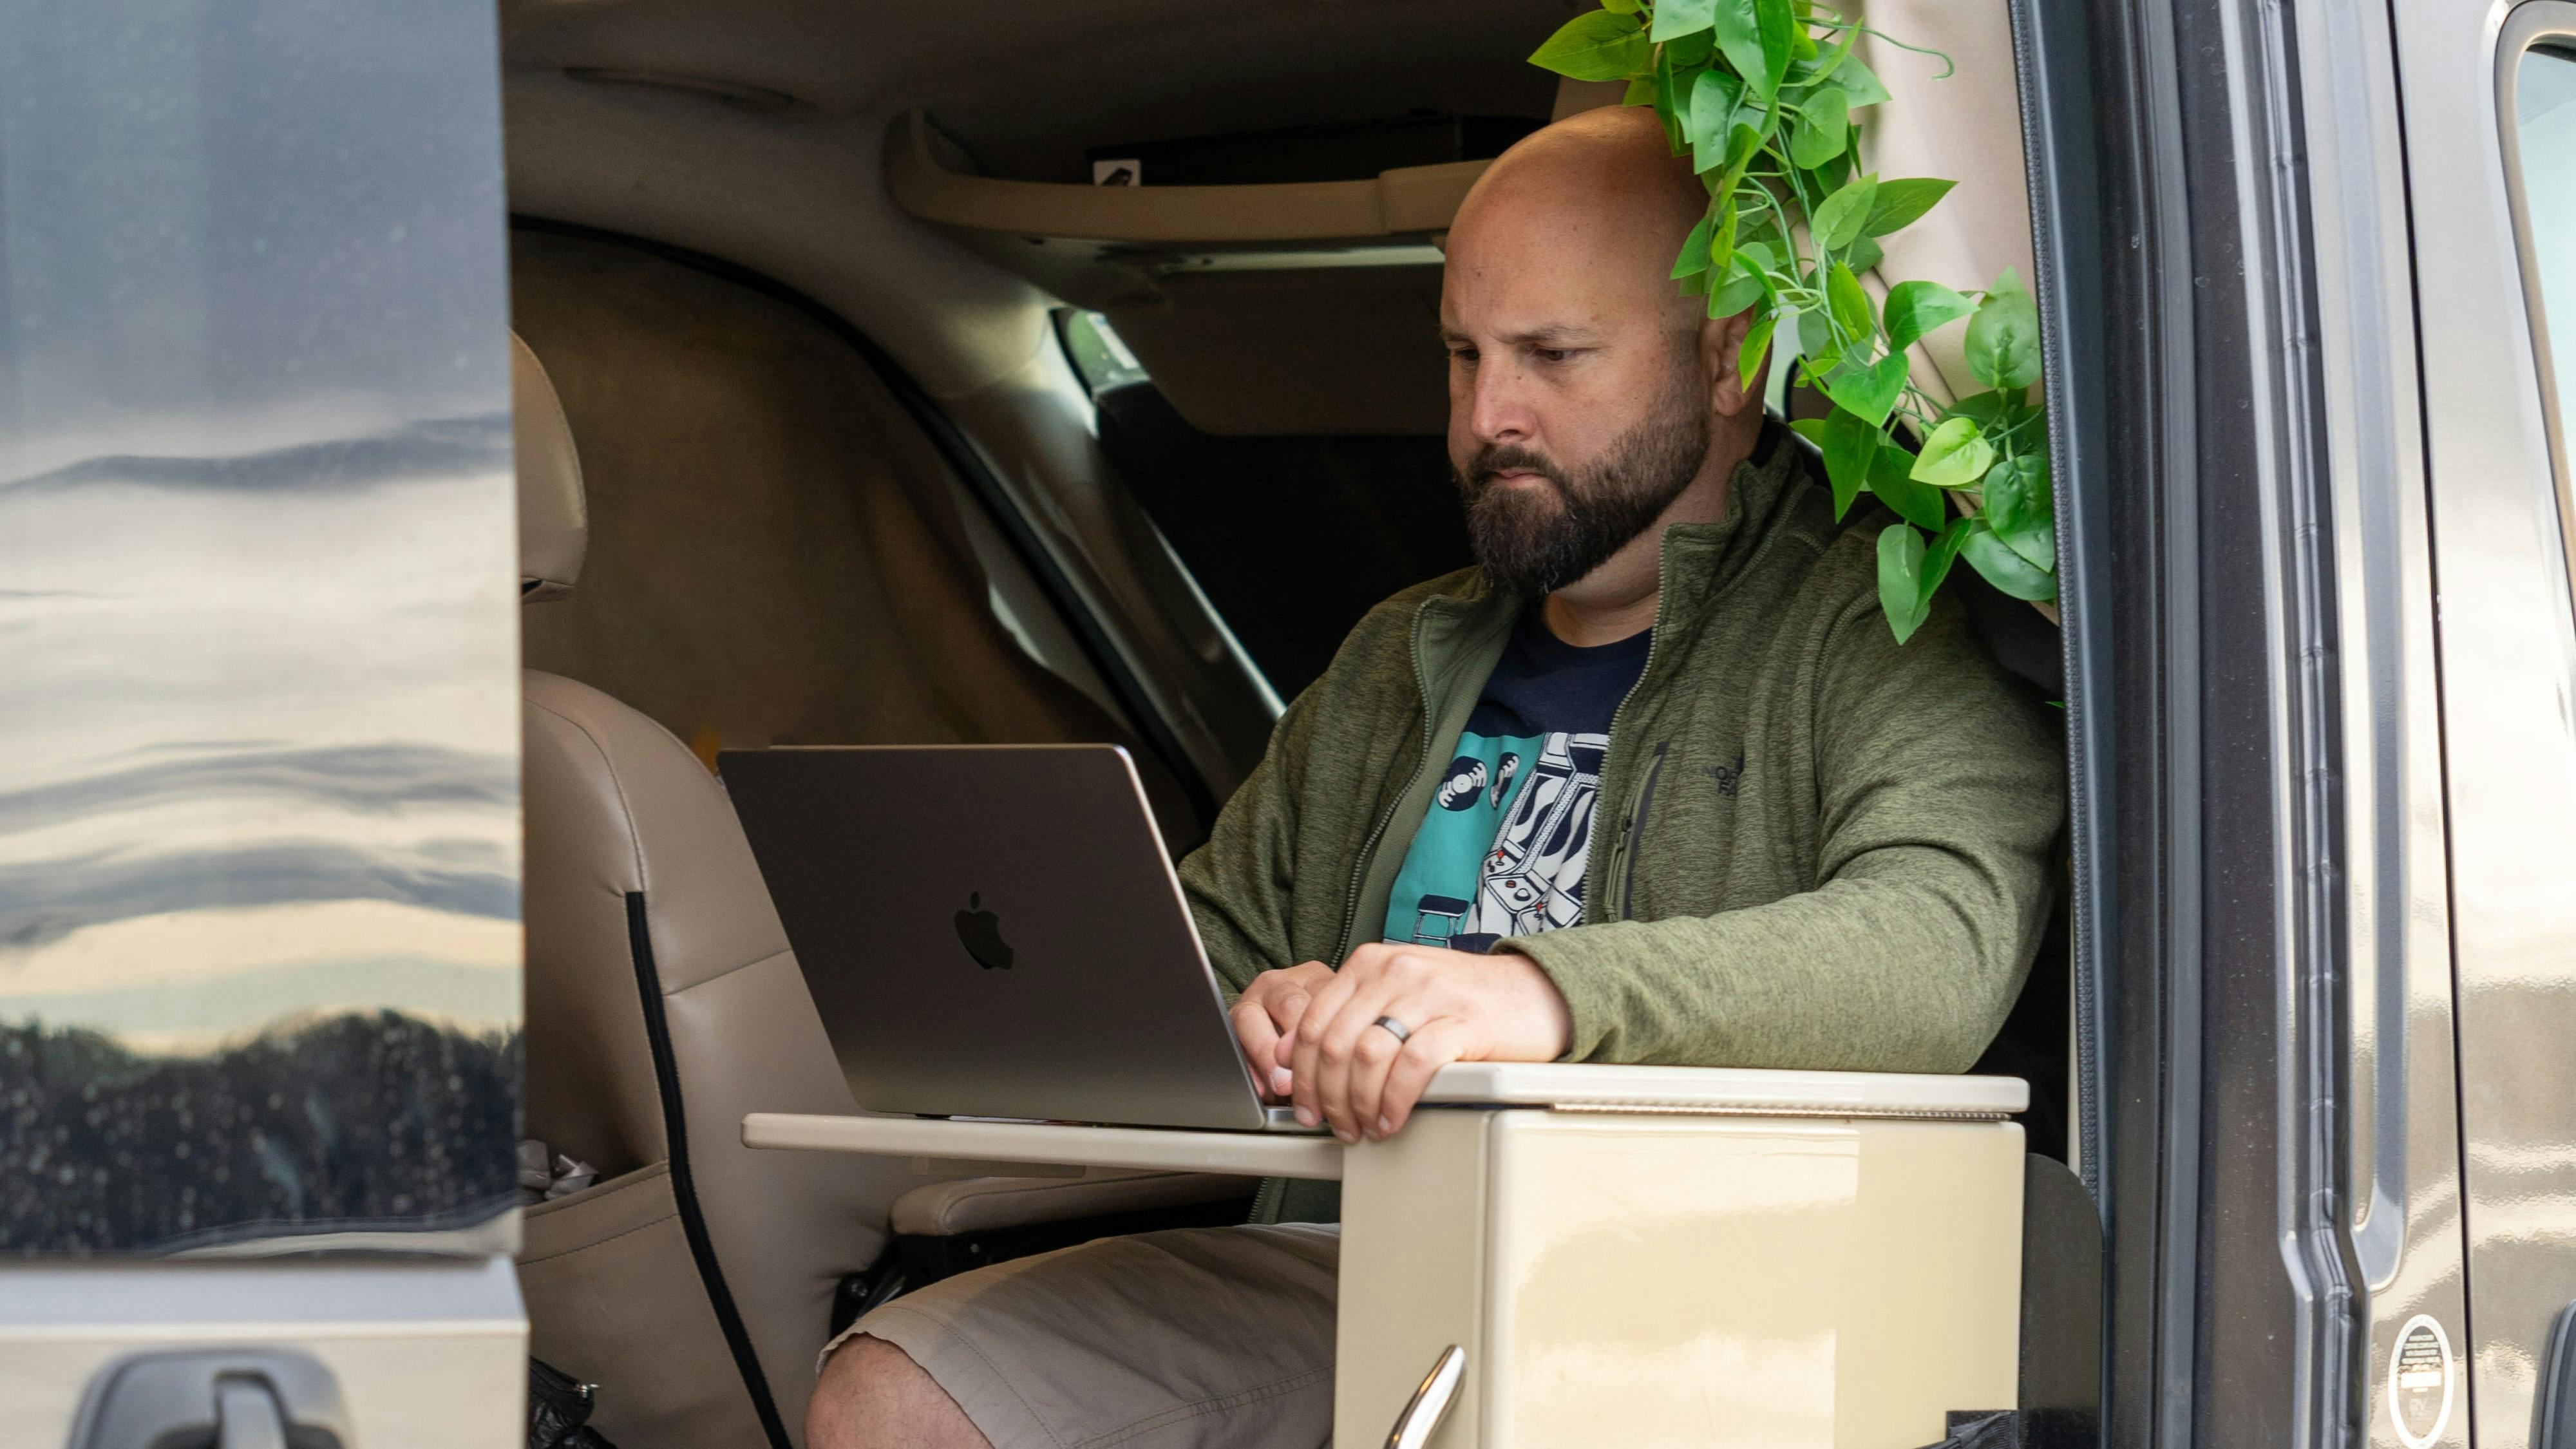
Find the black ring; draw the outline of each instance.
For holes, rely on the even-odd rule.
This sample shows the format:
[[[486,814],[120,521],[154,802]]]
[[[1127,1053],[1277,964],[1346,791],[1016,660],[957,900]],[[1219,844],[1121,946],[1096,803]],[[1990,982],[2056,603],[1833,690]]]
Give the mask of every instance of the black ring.
[[[1373,1025],[1386,1030],[1402,1044],[1408,1041],[1411,1033],[1401,1022],[1390,1016],[1382,1015],[1376,1019]]]

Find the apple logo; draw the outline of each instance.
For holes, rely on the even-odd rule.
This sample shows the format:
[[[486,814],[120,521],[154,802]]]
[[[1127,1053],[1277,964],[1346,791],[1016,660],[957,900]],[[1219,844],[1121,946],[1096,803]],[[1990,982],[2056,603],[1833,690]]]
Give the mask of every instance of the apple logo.
[[[998,912],[980,908],[980,891],[970,895],[969,907],[956,912],[953,919],[957,935],[968,954],[983,968],[1009,970],[1013,964],[1014,952],[1000,934]]]

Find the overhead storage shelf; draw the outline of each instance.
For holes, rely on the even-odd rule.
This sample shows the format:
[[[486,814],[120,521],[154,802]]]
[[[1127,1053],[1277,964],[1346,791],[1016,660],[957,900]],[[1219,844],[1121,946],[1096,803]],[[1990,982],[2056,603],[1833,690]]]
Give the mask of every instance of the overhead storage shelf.
[[[929,122],[917,110],[900,119],[889,141],[887,183],[898,206],[915,217],[945,226],[1044,239],[1079,240],[1150,247],[1231,246],[1427,237],[1446,229],[1470,186],[1490,162],[1479,160],[1394,169],[1370,179],[1261,185],[1156,186],[1094,186],[988,178],[955,171],[940,163]]]
[[[1442,258],[1434,246],[1488,161],[1477,160],[1391,169],[1374,178],[1342,181],[1176,186],[1087,186],[968,175],[941,160],[945,141],[918,111],[898,118],[887,135],[886,182],[897,206],[1063,301],[1105,313],[1167,399],[1196,427],[1211,434],[1437,435],[1445,428],[1447,397],[1436,334]]]

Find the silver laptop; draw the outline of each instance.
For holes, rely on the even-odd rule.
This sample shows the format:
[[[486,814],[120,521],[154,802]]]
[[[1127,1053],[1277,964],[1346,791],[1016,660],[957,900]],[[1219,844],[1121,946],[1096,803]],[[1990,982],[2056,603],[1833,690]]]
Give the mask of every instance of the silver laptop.
[[[1258,1095],[1130,758],[1114,745],[791,748],[720,752],[718,765],[858,1105],[883,1112],[1242,1130],[1296,1129],[1287,1108],[1267,1108]]]

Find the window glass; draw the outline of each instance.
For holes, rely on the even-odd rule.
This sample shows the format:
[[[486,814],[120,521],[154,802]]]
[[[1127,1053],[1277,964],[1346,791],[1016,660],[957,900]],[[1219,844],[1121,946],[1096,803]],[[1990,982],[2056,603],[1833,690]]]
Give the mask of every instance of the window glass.
[[[1115,474],[1165,536],[1265,679],[1282,698],[1291,698],[1319,676],[1351,629],[1374,604],[1412,584],[1464,567],[1471,561],[1463,513],[1442,438],[1435,435],[1215,435],[1197,428],[1159,389],[1140,360],[1098,312],[1060,312],[1066,353],[1093,392],[1100,445]],[[1438,351],[1425,341],[1423,367],[1436,370]]]
[[[2542,306],[2546,309],[2561,432],[2576,425],[2576,166],[2568,162],[2576,153],[2576,50],[2535,46],[2519,59],[2515,90],[2515,115],[2530,260],[2539,282]]]
[[[521,957],[514,513],[497,89],[488,20],[451,4],[119,0],[94,6],[13,6],[0,49],[0,1253],[158,1253],[279,1240],[491,1252],[513,1231]]]
[[[1068,310],[1058,313],[1065,350],[1089,392],[1095,396],[1106,391],[1146,380],[1147,374],[1140,361],[1117,334],[1106,316],[1098,312]]]

